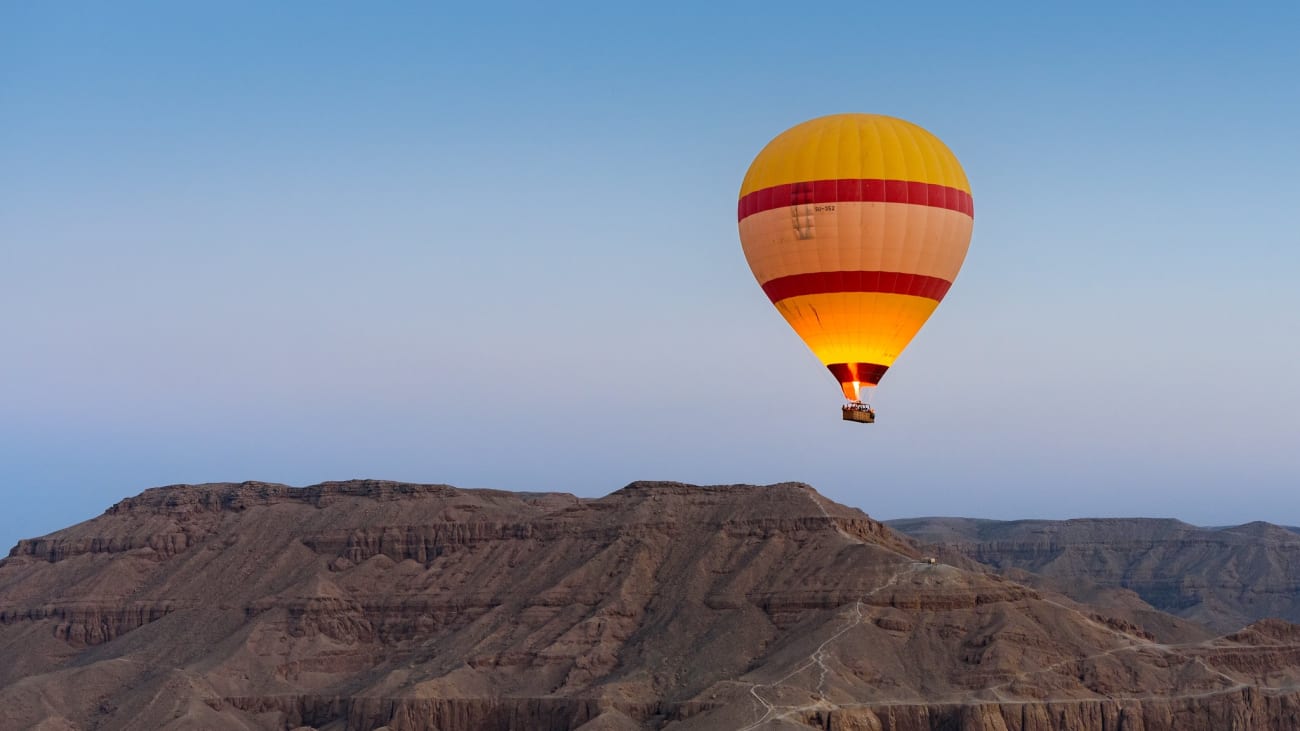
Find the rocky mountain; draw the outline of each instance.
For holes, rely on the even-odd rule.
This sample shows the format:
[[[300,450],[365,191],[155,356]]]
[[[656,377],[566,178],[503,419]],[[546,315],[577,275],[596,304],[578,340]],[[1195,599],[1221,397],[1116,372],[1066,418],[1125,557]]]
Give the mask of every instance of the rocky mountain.
[[[635,483],[601,499],[356,480],[301,488],[255,483],[165,487],[122,501],[94,520],[16,545],[0,569],[0,729],[286,729],[415,731],[709,729],[818,729],[896,731],[1205,731],[1300,729],[1300,626],[1269,620],[1217,638],[1189,637],[1185,622],[1114,598],[1102,609],[1013,581],[962,558],[931,564],[915,543],[858,511],[829,501],[804,484],[698,487],[672,483]],[[1142,626],[1121,615],[1151,611]]]
[[[1201,624],[1218,633],[1229,632],[1259,619],[1278,618],[1300,623],[1300,532],[1260,521],[1232,527],[1201,528],[1174,520],[1140,519],[1031,520],[1001,521],[954,518],[919,518],[887,522],[889,526],[949,556],[960,555],[1004,572],[1018,570],[1039,575],[1047,585],[1088,601],[1074,590],[1129,589],[1155,608]]]

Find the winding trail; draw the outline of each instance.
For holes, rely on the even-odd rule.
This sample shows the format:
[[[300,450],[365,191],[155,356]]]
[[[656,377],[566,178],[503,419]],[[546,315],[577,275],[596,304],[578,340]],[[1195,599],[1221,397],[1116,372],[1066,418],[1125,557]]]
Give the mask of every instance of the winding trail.
[[[835,641],[846,633],[862,624],[864,617],[864,601],[877,593],[897,584],[899,579],[904,575],[916,571],[921,564],[909,559],[908,565],[900,568],[882,585],[868,592],[856,601],[852,607],[852,615],[847,623],[825,640],[794,670],[776,681],[764,684],[751,684],[748,691],[764,710],[760,718],[738,731],[752,731],[773,718],[773,714],[779,709],[783,711],[778,718],[784,718],[801,709],[831,708],[838,707],[826,699],[824,690],[826,678],[831,671],[826,664],[826,650]],[[818,701],[811,705],[795,707],[787,706],[779,706],[765,699],[759,692],[760,688],[772,689],[785,684],[790,679],[814,666],[820,668],[816,690]]]

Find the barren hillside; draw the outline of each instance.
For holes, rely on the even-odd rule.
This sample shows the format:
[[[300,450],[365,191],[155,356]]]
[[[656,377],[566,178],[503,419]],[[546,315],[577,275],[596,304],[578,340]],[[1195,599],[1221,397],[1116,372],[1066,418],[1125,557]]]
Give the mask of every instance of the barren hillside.
[[[1089,607],[972,566],[928,563],[912,542],[857,510],[830,502],[805,484],[699,487],[670,483],[635,483],[601,499],[356,480],[299,488],[257,483],[165,487],[120,502],[97,519],[17,545],[0,567],[0,718],[15,729],[367,729],[465,731],[508,729],[833,729],[1022,731],[1292,729],[1300,727],[1300,627],[1270,621],[1218,639],[1190,638],[1174,617],[1142,625],[1122,611]]]

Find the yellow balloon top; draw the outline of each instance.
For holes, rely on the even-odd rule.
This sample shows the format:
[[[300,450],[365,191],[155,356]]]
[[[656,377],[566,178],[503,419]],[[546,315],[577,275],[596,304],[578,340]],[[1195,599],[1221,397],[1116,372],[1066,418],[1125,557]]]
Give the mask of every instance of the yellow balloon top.
[[[943,142],[922,127],[898,118],[882,115],[847,113],[816,118],[792,127],[771,141],[755,158],[743,180],[739,197],[772,186],[816,180],[843,179],[885,179],[914,181],[946,186],[970,193],[970,187],[961,165]]]

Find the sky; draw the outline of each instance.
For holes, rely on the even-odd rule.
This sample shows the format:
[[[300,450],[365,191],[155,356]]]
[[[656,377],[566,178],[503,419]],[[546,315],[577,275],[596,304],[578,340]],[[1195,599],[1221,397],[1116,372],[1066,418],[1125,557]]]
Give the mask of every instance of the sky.
[[[937,514],[1010,519],[1154,515],[1213,525],[1259,520],[1300,525],[1299,242],[1299,4],[959,4],[750,3],[3,3],[0,17],[0,545],[90,519],[121,498],[164,484],[254,480],[300,484],[363,477],[601,496],[641,478],[709,484],[800,481],[880,519]],[[971,182],[977,212],[970,254],[949,295],[876,391],[876,425],[842,423],[839,386],[785,324],[755,282],[739,248],[734,205],[744,170],[772,136],[810,117],[850,111],[897,115],[930,129],[958,155]]]

